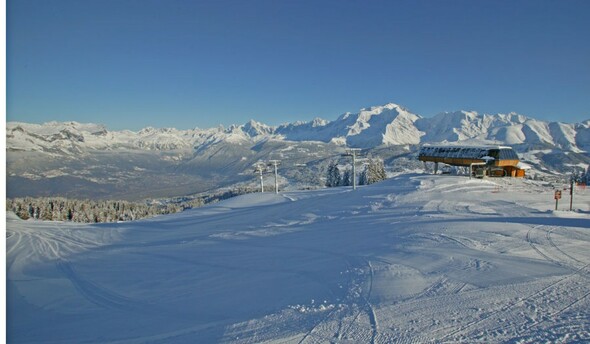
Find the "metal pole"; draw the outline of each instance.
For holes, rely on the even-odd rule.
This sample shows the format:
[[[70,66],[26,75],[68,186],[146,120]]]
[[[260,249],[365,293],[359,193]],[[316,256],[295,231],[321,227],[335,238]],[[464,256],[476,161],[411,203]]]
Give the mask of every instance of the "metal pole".
[[[274,165],[275,179],[275,193],[278,194],[278,177],[277,166],[276,161]]]
[[[356,190],[356,152],[362,150],[359,148],[351,148],[347,149],[348,153],[342,155],[345,156],[352,156],[352,176],[353,190]]]
[[[353,175],[352,177],[353,181],[353,190],[356,190],[356,157],[354,149],[352,152],[353,167],[352,165]]]
[[[572,177],[570,184],[570,209],[568,210],[572,211],[573,205],[573,199],[574,191],[573,192],[574,185],[574,181]]]
[[[350,149],[349,149],[351,153],[353,162],[353,190],[356,190],[356,153],[362,149],[358,148],[352,148]]]

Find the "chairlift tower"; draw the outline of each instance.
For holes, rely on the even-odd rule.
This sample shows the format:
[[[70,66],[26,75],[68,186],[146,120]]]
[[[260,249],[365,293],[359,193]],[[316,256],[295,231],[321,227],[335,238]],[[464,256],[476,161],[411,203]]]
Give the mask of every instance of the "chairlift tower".
[[[275,182],[275,193],[278,194],[278,165],[280,164],[280,160],[269,160],[269,165],[273,165],[274,166]]]
[[[265,166],[262,164],[260,163],[255,166],[255,173],[259,173],[260,178],[261,192],[262,194],[264,191],[264,187],[263,174],[265,171]]]
[[[356,190],[356,162],[357,152],[359,152],[362,150],[359,148],[347,148],[347,150],[346,154],[341,155],[344,156],[351,156],[352,158],[352,169],[353,171],[352,176],[353,186],[353,190]]]

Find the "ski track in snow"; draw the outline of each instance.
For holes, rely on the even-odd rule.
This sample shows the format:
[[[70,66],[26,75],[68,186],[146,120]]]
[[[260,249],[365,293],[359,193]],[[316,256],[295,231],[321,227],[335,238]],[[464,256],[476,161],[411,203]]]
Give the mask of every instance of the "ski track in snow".
[[[100,286],[83,277],[75,270],[70,262],[66,260],[59,260],[56,264],[58,268],[82,296],[95,305],[109,309],[117,309],[127,311],[145,311],[146,307],[139,302],[118,294]]]
[[[468,330],[477,326],[484,322],[493,323],[500,323],[500,326],[487,326],[485,327],[488,332],[492,332],[502,330],[506,331],[506,327],[509,326],[517,330],[529,329],[537,326],[547,320],[526,321],[523,324],[520,318],[510,313],[510,309],[529,303],[541,303],[551,294],[558,294],[563,290],[571,289],[572,287],[564,287],[561,285],[571,284],[575,287],[580,287],[579,276],[584,280],[590,279],[590,263],[584,263],[565,252],[554,243],[550,236],[553,231],[560,227],[549,227],[542,225],[530,228],[526,235],[526,240],[533,249],[541,256],[549,262],[572,269],[571,273],[526,297],[504,306],[490,313],[479,319],[469,323],[447,334],[440,339],[444,341],[455,336],[452,342],[465,340],[460,335]],[[590,291],[578,296],[574,296],[570,298],[561,295],[561,304],[565,304],[565,307],[556,310],[547,315],[548,320],[562,313],[587,298],[590,293]],[[540,245],[533,240],[531,233],[543,230],[545,237],[549,245]],[[585,265],[578,267],[570,266],[567,260],[574,261],[579,265],[580,263]],[[558,259],[556,253],[562,255],[566,260]],[[549,250],[554,250],[552,256],[549,255]],[[539,246],[548,251],[546,253],[541,250]],[[581,281],[582,286],[587,282]]]
[[[587,213],[553,216],[550,191],[528,180],[470,180],[465,178],[408,175],[355,191],[343,188],[304,192],[249,195],[192,211],[130,223],[98,225],[28,221],[7,217],[7,268],[8,340],[13,343],[56,342],[122,343],[209,342],[256,343],[358,343],[557,342],[590,340],[590,292],[587,287],[590,279],[590,217]],[[578,208],[590,205],[590,194],[581,194],[576,200]]]

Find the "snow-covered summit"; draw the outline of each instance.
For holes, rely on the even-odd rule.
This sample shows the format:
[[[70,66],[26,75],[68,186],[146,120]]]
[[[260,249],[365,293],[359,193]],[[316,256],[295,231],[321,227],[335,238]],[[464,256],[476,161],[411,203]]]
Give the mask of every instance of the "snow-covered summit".
[[[272,127],[254,120],[250,120],[250,121],[243,125],[241,130],[251,137],[271,135],[274,131],[275,128]]]
[[[383,145],[394,145],[417,144],[421,135],[412,124],[421,117],[412,113],[397,104],[391,103],[381,106],[376,106],[362,109],[357,113],[346,112],[333,121],[326,121],[318,119],[310,122],[287,124],[279,127],[276,132],[282,135],[286,140],[301,141],[306,140],[328,142],[340,142],[352,147],[368,148]]]

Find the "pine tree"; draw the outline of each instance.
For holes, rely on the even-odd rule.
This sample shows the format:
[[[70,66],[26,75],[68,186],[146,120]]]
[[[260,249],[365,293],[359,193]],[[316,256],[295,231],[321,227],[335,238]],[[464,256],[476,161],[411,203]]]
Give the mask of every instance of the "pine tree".
[[[374,162],[374,170],[376,182],[385,180],[387,177],[385,169],[383,160],[381,159],[375,159]]]
[[[342,186],[351,186],[352,184],[352,170],[350,169],[346,169],[343,174],[340,184]]]
[[[18,216],[24,220],[28,220],[30,218],[29,207],[28,205],[22,204],[17,204],[16,207],[11,208],[14,209],[17,216]]]
[[[367,170],[367,166],[365,166],[365,168],[360,174],[358,180],[358,185],[368,185]]]
[[[340,171],[336,163],[337,162],[331,161],[328,167],[326,179],[326,186],[329,187],[334,187],[339,186],[341,182],[341,178]]]
[[[368,164],[367,164],[359,179],[359,185],[367,185],[375,183],[386,179],[386,174],[383,161],[381,159],[377,159],[369,158]]]

